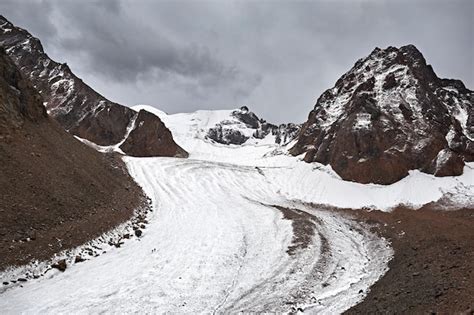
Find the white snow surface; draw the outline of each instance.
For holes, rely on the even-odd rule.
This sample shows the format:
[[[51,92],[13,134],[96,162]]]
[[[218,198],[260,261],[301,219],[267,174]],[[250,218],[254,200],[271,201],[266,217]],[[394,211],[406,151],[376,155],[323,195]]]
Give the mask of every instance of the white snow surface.
[[[205,313],[272,312],[283,313],[303,309],[306,313],[334,314],[341,313],[362,300],[376,281],[385,273],[393,253],[387,241],[370,232],[367,228],[335,212],[321,209],[317,203],[341,207],[373,207],[387,211],[401,203],[417,207],[440,198],[446,194],[455,194],[459,202],[472,204],[474,200],[474,164],[467,165],[462,176],[438,178],[415,171],[403,180],[388,186],[366,185],[343,181],[328,167],[317,164],[308,164],[286,153],[286,148],[264,141],[237,146],[216,144],[207,139],[201,131],[227,117],[231,111],[199,111],[195,113],[168,115],[151,107],[139,106],[158,115],[172,132],[176,142],[191,154],[188,159],[168,158],[138,158],[124,157],[131,174],[151,199],[154,210],[148,218],[149,223],[141,238],[132,239],[119,248],[113,248],[105,254],[85,262],[72,265],[63,273],[56,272],[50,276],[29,281],[0,293],[0,307],[2,314],[27,313],[55,314],[60,313]],[[306,248],[298,248],[292,256],[286,252],[293,243],[296,229],[273,204],[306,212],[315,227],[315,232]]]

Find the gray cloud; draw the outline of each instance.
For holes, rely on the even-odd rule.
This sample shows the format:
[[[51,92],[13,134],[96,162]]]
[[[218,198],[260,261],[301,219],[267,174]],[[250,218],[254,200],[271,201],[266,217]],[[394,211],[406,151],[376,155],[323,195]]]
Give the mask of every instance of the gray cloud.
[[[5,0],[0,3],[0,13],[4,15],[10,21],[18,23],[17,25],[28,29],[28,31],[34,35],[40,36],[46,38],[46,39],[51,38],[57,35],[55,26],[49,19],[45,18],[52,9],[52,6],[50,2],[40,1],[25,1]]]
[[[0,11],[14,23],[26,28],[41,39],[47,52],[56,60],[68,63],[75,73],[108,98],[129,105],[140,103],[152,104],[167,112],[190,111],[202,108],[232,108],[245,104],[270,121],[303,121],[319,95],[330,86],[360,58],[368,54],[375,47],[397,46],[413,43],[419,48],[440,76],[462,79],[469,88],[474,86],[473,62],[474,44],[474,2],[468,0],[368,1],[237,1],[229,2],[207,1],[58,1],[5,1],[0,3]]]

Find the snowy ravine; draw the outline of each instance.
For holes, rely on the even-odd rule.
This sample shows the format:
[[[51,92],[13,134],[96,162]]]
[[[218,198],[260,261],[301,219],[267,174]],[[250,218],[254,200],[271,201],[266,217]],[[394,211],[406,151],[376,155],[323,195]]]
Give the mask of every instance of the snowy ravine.
[[[189,114],[168,115],[155,111],[172,131],[177,143],[190,153],[190,159],[164,158],[124,158],[131,174],[152,200],[154,209],[142,236],[91,260],[70,266],[64,273],[54,271],[49,275],[8,290],[0,295],[1,313],[60,313],[74,312],[95,313],[106,312],[191,313],[286,312],[300,310],[311,313],[340,313],[362,300],[370,288],[385,272],[392,253],[388,242],[369,232],[367,228],[339,214],[308,205],[322,203],[345,207],[372,206],[387,209],[401,203],[420,205],[438,199],[445,194],[456,194],[461,201],[473,202],[473,171],[471,166],[465,167],[465,174],[459,177],[439,178],[417,172],[391,186],[363,185],[341,181],[329,168],[303,162],[296,158],[282,154],[286,151],[267,139],[241,146],[228,146],[216,144],[202,136],[210,124],[226,116],[226,111],[205,111]],[[283,208],[298,214],[314,230],[304,245],[295,236],[302,232],[296,223],[284,216]]]

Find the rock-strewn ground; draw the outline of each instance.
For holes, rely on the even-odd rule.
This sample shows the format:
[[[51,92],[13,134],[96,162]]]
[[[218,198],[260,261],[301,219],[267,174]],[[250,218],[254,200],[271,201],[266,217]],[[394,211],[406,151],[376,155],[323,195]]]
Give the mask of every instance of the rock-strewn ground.
[[[454,211],[442,211],[440,205],[432,204],[417,210],[413,210],[401,207],[390,213],[375,211],[370,212],[358,211],[354,213],[357,219],[376,225],[374,229],[390,240],[395,252],[394,258],[389,264],[389,271],[372,287],[370,292],[363,302],[350,309],[346,314],[423,314],[427,313],[448,314],[460,313],[471,314],[474,310],[474,208]]]

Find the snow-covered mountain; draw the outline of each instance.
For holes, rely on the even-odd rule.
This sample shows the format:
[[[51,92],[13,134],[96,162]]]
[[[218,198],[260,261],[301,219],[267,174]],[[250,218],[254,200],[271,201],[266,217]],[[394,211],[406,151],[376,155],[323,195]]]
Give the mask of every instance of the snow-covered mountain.
[[[174,142],[171,134],[157,116],[144,113],[139,114],[127,107],[110,101],[95,91],[74,74],[66,64],[61,64],[54,61],[44,52],[41,42],[27,31],[10,23],[7,19],[0,15],[0,45],[12,59],[20,70],[24,77],[28,78],[41,95],[49,114],[57,120],[63,127],[72,134],[101,146],[114,146],[118,147],[127,154],[134,156],[171,156],[186,157],[187,153]]]
[[[138,105],[131,108],[137,111],[143,110],[156,114],[168,127],[173,126],[173,135],[184,140],[185,135],[191,137],[196,137],[209,140],[213,142],[226,145],[275,144],[284,146],[293,140],[299,131],[300,125],[292,123],[276,125],[267,122],[259,117],[245,106],[234,110],[201,110],[191,113],[181,113],[169,115],[151,106],[145,105]]]
[[[338,80],[333,88],[327,90],[319,98],[307,121],[304,125],[291,152],[295,155],[305,154],[305,161],[329,164],[343,179],[366,183],[376,183],[387,184],[395,182],[406,176],[409,170],[418,169],[437,176],[459,175],[463,172],[464,161],[474,161],[474,93],[465,87],[461,80],[439,79],[419,51],[412,44],[400,48],[390,47],[383,49],[376,48],[368,57],[358,60],[353,67]]]

